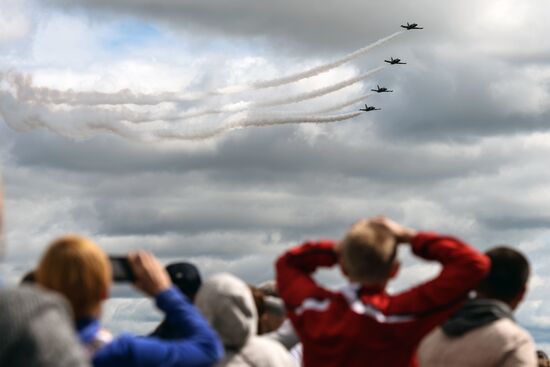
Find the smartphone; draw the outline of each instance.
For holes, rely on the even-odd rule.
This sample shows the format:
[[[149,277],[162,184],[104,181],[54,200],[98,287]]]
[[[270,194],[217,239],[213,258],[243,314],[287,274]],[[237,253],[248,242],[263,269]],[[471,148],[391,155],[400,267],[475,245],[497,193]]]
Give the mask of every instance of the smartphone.
[[[113,281],[118,282],[134,282],[135,278],[129,261],[127,257],[121,256],[108,256],[111,264]]]

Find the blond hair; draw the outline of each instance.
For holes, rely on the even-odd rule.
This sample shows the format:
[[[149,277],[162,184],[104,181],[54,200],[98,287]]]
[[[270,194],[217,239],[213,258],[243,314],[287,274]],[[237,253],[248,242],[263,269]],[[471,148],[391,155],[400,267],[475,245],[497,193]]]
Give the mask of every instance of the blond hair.
[[[111,282],[111,267],[107,255],[95,243],[88,239],[77,235],[69,235],[55,240],[48,248],[42,258],[36,271],[37,283],[48,289],[58,292],[65,296],[71,304],[76,318],[89,317],[100,308],[101,303],[108,294]]]
[[[341,253],[347,275],[354,281],[365,283],[380,283],[385,281],[389,278],[396,255],[396,238],[388,229],[379,224],[366,221],[355,224],[346,235],[342,242]]]

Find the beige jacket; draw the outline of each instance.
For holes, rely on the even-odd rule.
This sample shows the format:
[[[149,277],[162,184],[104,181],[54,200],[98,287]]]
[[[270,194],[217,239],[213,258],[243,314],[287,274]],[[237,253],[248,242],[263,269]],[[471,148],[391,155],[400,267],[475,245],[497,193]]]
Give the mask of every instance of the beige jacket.
[[[417,354],[419,366],[424,367],[501,367],[537,367],[535,345],[530,335],[513,321],[508,318],[504,318],[470,331],[460,337],[449,337],[439,327],[422,341]]]

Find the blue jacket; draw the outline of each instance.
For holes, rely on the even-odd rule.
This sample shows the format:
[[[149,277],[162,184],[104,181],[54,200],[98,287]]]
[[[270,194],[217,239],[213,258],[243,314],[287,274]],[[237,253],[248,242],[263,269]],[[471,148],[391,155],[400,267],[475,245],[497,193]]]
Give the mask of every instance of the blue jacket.
[[[186,367],[204,367],[214,365],[223,355],[223,348],[217,335],[198,311],[176,288],[172,287],[158,295],[156,299],[157,307],[165,313],[167,322],[180,333],[179,339],[169,340],[163,340],[153,337],[141,337],[128,334],[124,334],[97,350],[92,359],[94,367]],[[77,330],[82,343],[88,345],[100,328],[98,320],[92,319],[84,319],[77,322]]]

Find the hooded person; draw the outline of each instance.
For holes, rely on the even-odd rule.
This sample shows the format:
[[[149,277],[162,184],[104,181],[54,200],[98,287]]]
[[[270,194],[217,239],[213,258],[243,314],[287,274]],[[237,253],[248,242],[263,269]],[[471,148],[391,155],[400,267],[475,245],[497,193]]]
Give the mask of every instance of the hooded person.
[[[295,366],[292,358],[282,345],[272,340],[257,335],[258,315],[252,294],[249,287],[242,281],[233,275],[222,273],[209,278],[201,287],[194,302],[212,326],[218,333],[225,348],[226,356],[215,366],[222,367],[242,367],[249,366],[280,367]]]

